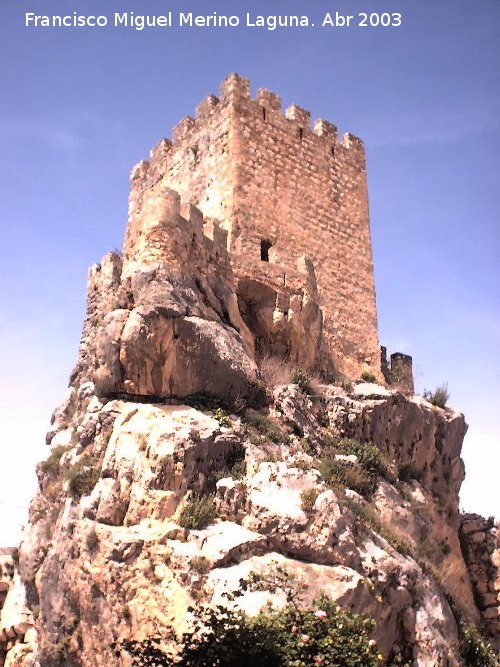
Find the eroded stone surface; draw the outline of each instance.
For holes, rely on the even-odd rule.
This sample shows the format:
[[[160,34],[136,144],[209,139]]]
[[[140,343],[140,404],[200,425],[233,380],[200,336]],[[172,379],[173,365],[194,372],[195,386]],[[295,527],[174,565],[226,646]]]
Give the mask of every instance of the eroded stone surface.
[[[425,556],[474,622],[480,620],[458,540],[456,500],[449,488],[446,503],[440,501],[435,480],[425,475],[425,466],[447,465],[449,471],[462,471],[457,463],[464,426],[460,416],[396,394],[362,397],[335,387],[325,388],[322,400],[308,398],[293,386],[277,388],[274,401],[259,430],[239,416],[222,422],[191,407],[93,398],[90,384],[69,400],[75,407],[58,411],[53,425],[52,442],[62,433],[69,444],[60,459],[58,474],[39,466],[40,491],[32,503],[30,523],[21,548],[20,564],[30,609],[41,607],[35,623],[39,641],[35,656],[45,667],[58,664],[54,651],[65,636],[84,667],[109,663],[111,643],[186,628],[188,607],[197,600],[220,601],[224,592],[253,570],[262,571],[276,561],[309,583],[308,601],[322,589],[351,610],[372,616],[377,622],[376,639],[384,656],[401,651],[418,667],[459,665],[456,624],[441,588],[419,565],[423,545],[433,545]],[[391,483],[380,478],[371,502],[349,489],[342,493],[327,486],[317,467],[326,433],[374,441],[393,461],[395,471],[410,459],[419,463],[406,482]],[[219,518],[202,530],[187,530],[179,526],[180,513],[192,493],[215,493]],[[93,456],[99,467],[99,479],[81,498],[71,496],[66,471],[87,456]],[[256,611],[269,599],[281,605],[280,593],[246,592],[240,602],[247,611]],[[230,476],[235,457],[244,458],[246,474],[239,480]],[[412,553],[403,552],[376,525],[386,526]],[[356,507],[373,512],[379,524],[368,524]],[[351,456],[338,456],[340,465],[360,465]],[[274,435],[281,432],[280,441],[270,442],[265,430],[272,425]],[[310,504],[304,505],[303,493],[315,492]],[[124,656],[115,664],[128,665]],[[415,441],[420,455],[414,458]]]

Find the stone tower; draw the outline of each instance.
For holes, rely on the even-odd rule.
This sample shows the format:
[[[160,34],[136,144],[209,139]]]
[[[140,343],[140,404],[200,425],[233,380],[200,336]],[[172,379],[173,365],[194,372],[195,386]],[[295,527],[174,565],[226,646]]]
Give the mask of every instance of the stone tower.
[[[226,236],[241,310],[253,330],[272,340],[272,328],[289,317],[299,292],[303,303],[314,298],[322,310],[322,321],[313,326],[322,328],[322,350],[309,359],[308,365],[332,374],[355,379],[365,370],[382,379],[377,325],[364,150],[363,141],[348,133],[338,142],[336,126],[319,119],[311,129],[310,112],[293,104],[282,114],[279,95],[262,88],[252,99],[248,80],[233,73],[220,85],[220,98],[210,95],[197,106],[195,118],[184,117],[174,129],[171,141],[164,139],[151,151],[150,162],[140,162],[133,170],[128,229],[124,250],[124,262],[132,261],[144,219],[142,212],[146,202],[155,199],[161,208],[162,192],[175,190],[182,200],[196,206],[204,216],[206,234]]]

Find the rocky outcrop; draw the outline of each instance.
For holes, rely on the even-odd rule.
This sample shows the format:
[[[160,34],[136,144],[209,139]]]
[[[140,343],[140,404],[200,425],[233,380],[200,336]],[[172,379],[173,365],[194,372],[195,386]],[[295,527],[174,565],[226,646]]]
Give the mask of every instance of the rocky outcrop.
[[[277,564],[308,585],[306,601],[324,591],[342,606],[376,619],[375,637],[384,659],[400,654],[414,667],[458,667],[463,665],[459,652],[457,624],[448,599],[453,598],[471,622],[480,620],[459,540],[457,494],[464,471],[458,455],[465,425],[461,414],[436,408],[420,398],[409,399],[376,385],[359,384],[349,391],[331,385],[321,387],[321,395],[311,398],[293,385],[277,387],[268,409],[228,415],[213,406],[204,412],[182,404],[149,403],[99,396],[90,382],[72,390],[54,417],[51,456],[38,467],[40,489],[31,506],[30,521],[20,552],[20,566],[30,608],[35,612],[38,646],[29,658],[44,667],[131,665],[126,653],[115,656],[115,644],[187,629],[188,607],[201,601],[217,603],[252,572],[262,573]],[[384,475],[377,475],[368,494],[350,487],[347,479],[336,483],[325,471],[325,457],[338,437],[379,448],[388,464]],[[206,527],[186,528],[182,515],[192,497],[215,498],[216,515]],[[276,606],[284,603],[281,592],[248,590],[236,601],[247,613],[255,613],[270,600]],[[358,455],[335,453],[343,471],[362,468]],[[18,665],[33,664],[17,656]]]
[[[111,253],[90,269],[87,302],[87,312],[77,365],[72,375],[72,385],[77,387],[86,381],[93,381],[98,395],[168,398],[208,393],[230,403],[239,398],[247,398],[255,389],[257,370],[253,356],[253,338],[239,314],[231,269],[223,242],[215,242],[203,234],[202,220],[191,206],[189,219],[181,218],[179,196],[171,192],[169,200],[164,196],[162,212],[155,220],[154,233],[164,252],[167,243],[176,251],[176,263],[167,255],[133,253],[129,248],[133,225],[129,227],[124,260],[116,253]],[[146,234],[146,243],[153,242]]]

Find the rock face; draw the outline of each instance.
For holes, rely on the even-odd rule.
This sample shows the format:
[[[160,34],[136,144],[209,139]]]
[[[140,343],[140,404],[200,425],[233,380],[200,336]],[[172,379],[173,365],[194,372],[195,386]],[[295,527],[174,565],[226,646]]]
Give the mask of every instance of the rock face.
[[[148,403],[100,396],[89,381],[73,389],[54,417],[51,456],[38,466],[40,489],[31,506],[30,522],[20,549],[20,568],[30,609],[36,618],[37,643],[13,642],[6,664],[51,666],[131,665],[126,651],[116,657],[113,643],[165,634],[171,627],[180,632],[187,628],[187,607],[204,600],[217,603],[252,572],[263,573],[276,564],[308,583],[307,601],[324,591],[342,606],[376,619],[375,638],[385,659],[397,654],[416,667],[463,666],[458,647],[457,625],[448,601],[452,596],[471,622],[481,623],[467,566],[459,540],[458,490],[463,476],[459,447],[466,428],[462,414],[436,408],[419,398],[409,399],[375,385],[357,385],[349,392],[331,385],[321,387],[321,396],[310,397],[293,385],[277,387],[266,411],[244,410],[239,416],[200,410],[182,404]],[[345,484],[333,484],[323,468],[329,441],[338,437],[376,445],[389,462],[385,477],[377,476],[371,492],[365,496]],[[193,493],[201,496],[215,494],[217,518],[201,529],[182,528],[181,514]],[[246,591],[237,602],[248,613],[255,613],[267,603],[284,604],[280,592]],[[358,455],[339,453],[336,460],[351,471],[360,465]],[[482,575],[477,567],[471,569],[475,590]],[[460,533],[478,535],[465,520]]]

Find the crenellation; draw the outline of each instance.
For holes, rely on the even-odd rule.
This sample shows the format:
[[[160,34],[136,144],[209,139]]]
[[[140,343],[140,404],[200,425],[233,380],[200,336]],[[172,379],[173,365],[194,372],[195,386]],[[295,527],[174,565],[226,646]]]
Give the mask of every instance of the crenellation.
[[[314,134],[327,140],[330,142],[330,149],[332,157],[334,157],[334,152],[335,146],[338,142],[338,134],[337,127],[331,123],[323,119],[318,119],[314,122],[313,129]]]
[[[398,352],[391,354],[391,384],[404,393],[410,394],[414,394],[414,386],[412,364],[412,356],[403,353]]]
[[[281,113],[281,97],[277,94],[265,88],[261,88],[257,91],[256,98],[256,102],[265,109],[266,113],[268,111],[274,112]],[[263,116],[263,117],[265,121],[265,116]]]
[[[218,222],[212,219],[207,219],[204,223],[203,227],[204,235],[212,241],[213,241],[214,245],[227,251],[227,242],[228,234],[227,230],[220,226]]]
[[[287,108],[285,112],[285,117],[288,119],[296,122],[304,132],[310,128],[311,118],[311,112],[295,104],[293,104]]]
[[[189,202],[181,201],[180,206],[180,216],[185,219],[192,223],[193,225],[203,231],[204,223],[203,215],[198,207]]]
[[[344,148],[349,149],[353,149],[356,151],[358,151],[364,155],[365,152],[364,143],[361,139],[347,131],[343,136],[340,143]]]
[[[201,121],[205,119],[205,117],[209,115],[219,103],[219,98],[210,93],[196,108],[195,117],[197,121]]]
[[[166,160],[171,152],[172,148],[172,142],[166,138],[162,138],[153,148],[150,152],[150,162],[162,162]]]
[[[228,100],[228,98],[233,97],[250,98],[250,80],[235,73],[231,73],[220,85],[220,96],[221,100]]]
[[[142,160],[136,164],[132,169],[130,175],[130,180],[133,181],[144,178],[149,168],[150,164],[147,160]]]
[[[183,141],[189,136],[195,128],[195,119],[190,116],[184,116],[181,120],[172,130],[172,142],[173,146],[176,146]]]

